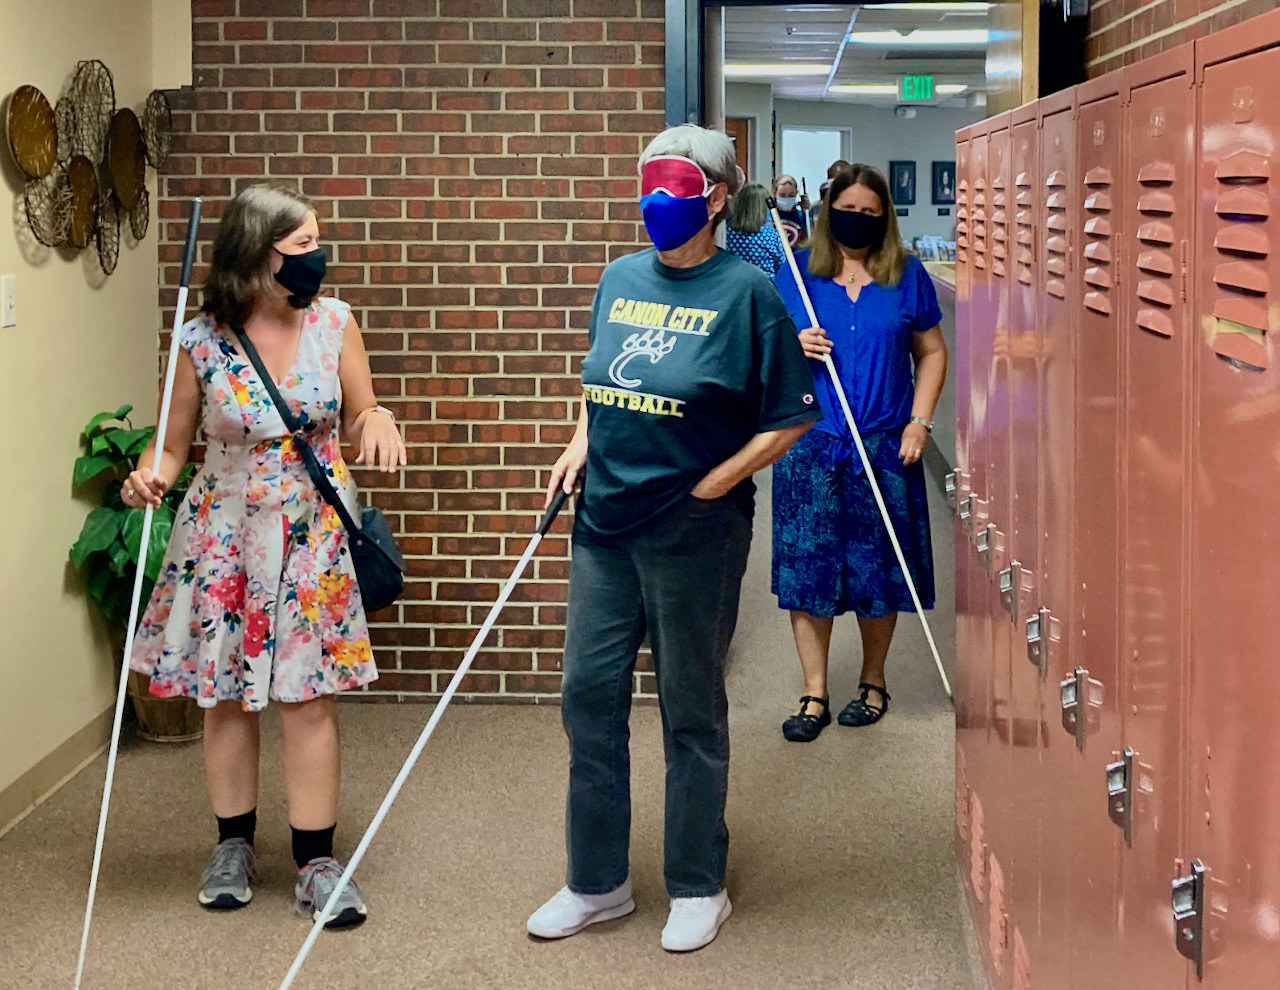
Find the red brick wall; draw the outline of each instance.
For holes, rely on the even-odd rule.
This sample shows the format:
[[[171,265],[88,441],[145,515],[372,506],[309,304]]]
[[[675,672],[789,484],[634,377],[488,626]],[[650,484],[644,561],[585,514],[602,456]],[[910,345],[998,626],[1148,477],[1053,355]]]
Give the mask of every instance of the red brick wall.
[[[176,143],[161,180],[161,300],[171,324],[188,197],[206,197],[202,263],[226,199],[243,186],[270,176],[315,197],[333,255],[329,283],[352,307],[364,330],[378,394],[402,419],[412,466],[391,484],[365,472],[358,478],[400,532],[412,575],[404,600],[377,619],[374,636],[381,676],[372,695],[427,698],[442,691],[535,525],[549,468],[571,434],[577,412],[578,372],[594,288],[604,264],[642,242],[635,161],[644,141],[663,127],[663,0],[194,0],[194,88],[174,94]],[[465,694],[534,700],[557,695],[568,575],[566,520],[561,520],[526,574],[463,687]]]
[[[1095,77],[1242,21],[1275,8],[1278,0],[1094,0],[1091,4],[1087,58],[1090,77]]]

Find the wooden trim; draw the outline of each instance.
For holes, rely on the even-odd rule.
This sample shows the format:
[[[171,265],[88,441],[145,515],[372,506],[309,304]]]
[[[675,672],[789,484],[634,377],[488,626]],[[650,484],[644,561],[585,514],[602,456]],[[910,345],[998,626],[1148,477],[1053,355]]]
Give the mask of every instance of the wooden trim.
[[[78,731],[11,784],[0,791],[0,837],[50,797],[89,763],[98,757],[109,744],[114,712],[113,707],[107,709]]]

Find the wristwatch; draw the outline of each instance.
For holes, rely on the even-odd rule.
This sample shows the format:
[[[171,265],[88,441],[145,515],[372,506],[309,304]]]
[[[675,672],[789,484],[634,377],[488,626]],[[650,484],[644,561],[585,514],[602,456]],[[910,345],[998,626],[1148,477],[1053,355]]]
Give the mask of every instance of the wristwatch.
[[[923,426],[930,435],[933,432],[934,424],[933,420],[913,416],[910,420],[911,424]]]
[[[394,422],[396,419],[395,413],[390,409],[382,405],[377,405],[368,410],[371,412],[378,412],[390,416]]]

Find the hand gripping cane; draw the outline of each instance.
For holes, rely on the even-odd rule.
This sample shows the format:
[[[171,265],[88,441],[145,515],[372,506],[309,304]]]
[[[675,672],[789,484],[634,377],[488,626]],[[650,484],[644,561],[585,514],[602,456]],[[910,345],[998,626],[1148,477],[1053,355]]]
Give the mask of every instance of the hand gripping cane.
[[[488,614],[471,645],[365,832],[332,893],[315,922],[278,990],[289,990],[325,924],[331,916],[333,907],[346,888],[445,711],[470,668],[480,648],[526,567],[566,501],[567,496],[562,487],[556,494],[514,570]]]
[[[144,511],[144,523],[142,531],[116,704],[87,902],[74,986],[79,990],[83,976],[102,855],[127,687],[129,664],[133,649],[148,555],[153,511],[153,507],[148,503]],[[195,256],[202,201],[196,197],[192,202],[170,343],[167,370],[155,438],[155,454],[152,469],[156,474],[160,470],[176,372],[181,330],[184,323],[190,278]]]
[[[948,699],[954,702],[954,696],[927,619],[876,478],[831,355],[827,353],[823,360],[840,402],[841,406],[905,580]],[[774,226],[778,233],[792,274],[812,327],[820,326],[776,208],[771,206],[770,212]]]

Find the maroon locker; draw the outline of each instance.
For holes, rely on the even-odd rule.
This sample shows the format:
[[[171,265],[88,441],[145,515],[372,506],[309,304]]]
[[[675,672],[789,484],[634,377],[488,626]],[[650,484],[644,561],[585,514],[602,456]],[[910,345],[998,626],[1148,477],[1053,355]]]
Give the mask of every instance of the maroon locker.
[[[1280,202],[1280,12],[1273,12],[1196,42],[1196,71],[1199,82],[1198,209],[1196,228],[1194,382],[1190,572],[1189,852],[1186,879],[1175,888],[1177,945],[1203,969],[1203,984],[1215,990],[1272,990],[1280,979],[1280,735],[1276,728],[1280,697],[1277,655],[1280,644],[1280,527],[1277,523],[1277,494],[1280,490],[1280,315],[1270,279],[1280,279],[1278,214]]]
[[[1011,183],[1008,208],[1009,272],[1009,316],[1004,347],[1010,380],[1011,500],[1008,513],[1009,551],[1005,567],[999,574],[1000,605],[1011,636],[1009,723],[1009,791],[1017,797],[1007,805],[1010,834],[1016,839],[1010,854],[1009,910],[1013,923],[1013,938],[1023,940],[1030,987],[1047,986],[1038,978],[1039,924],[1040,818],[1044,801],[1052,792],[1040,768],[1040,670],[1026,661],[1025,621],[1039,609],[1039,442],[1040,344],[1036,253],[1038,198],[1036,191],[1040,140],[1038,107],[1033,104],[1013,112]]]
[[[975,663],[985,662],[972,653],[969,641],[971,619],[967,593],[971,559],[966,550],[967,539],[959,513],[962,503],[967,509],[970,490],[969,435],[970,378],[969,355],[971,276],[969,257],[969,133],[967,128],[957,132],[956,159],[956,353],[950,356],[952,383],[956,398],[956,459],[953,473],[946,481],[948,503],[954,515],[956,648],[956,676],[957,722],[966,716],[963,710],[967,697],[968,680]],[[957,738],[955,783],[957,859],[963,876],[968,873],[970,862],[970,811],[969,782],[964,748]]]
[[[1194,50],[1187,45],[1136,64],[1125,71],[1126,108],[1121,198],[1126,236],[1120,264],[1120,342],[1124,353],[1122,499],[1120,699],[1123,749],[1115,753],[1108,774],[1108,813],[1125,846],[1121,873],[1120,952],[1113,958],[1111,973],[1116,985],[1174,988],[1185,981],[1185,964],[1171,946],[1168,906],[1172,865],[1185,849],[1183,713],[1187,682],[1186,533],[1189,521],[1190,354],[1197,331],[1191,320],[1184,274],[1194,233]]]
[[[1072,984],[1085,989],[1115,986],[1115,963],[1124,953],[1117,936],[1122,838],[1109,821],[1106,768],[1120,749],[1119,674],[1120,316],[1123,307],[1122,272],[1130,234],[1124,209],[1127,193],[1122,165],[1123,136],[1122,73],[1114,72],[1077,87],[1076,171],[1069,186],[1070,197],[1078,208],[1068,263],[1078,266],[1080,296],[1076,333],[1074,524],[1071,567],[1073,590],[1068,671],[1063,672],[1063,694],[1075,697],[1072,705],[1060,698],[1059,738],[1075,742],[1074,763],[1062,790],[1075,831],[1071,862]]]
[[[1042,811],[1040,898],[1041,935],[1035,968],[1037,981],[1057,979],[1069,972],[1072,945],[1069,908],[1070,852],[1075,840],[1062,789],[1079,766],[1075,742],[1061,730],[1060,684],[1072,667],[1066,646],[1073,604],[1070,564],[1074,494],[1075,318],[1080,299],[1078,271],[1071,263],[1071,246],[1077,235],[1081,203],[1074,193],[1077,187],[1075,155],[1075,90],[1070,90],[1041,99],[1039,172],[1034,185],[1040,223],[1036,247],[1039,270],[1035,273],[1041,329],[1041,540],[1040,607],[1026,634],[1028,657],[1040,664],[1042,769],[1049,792]]]
[[[987,473],[984,495],[988,529],[986,543],[978,542],[979,564],[989,584],[986,600],[991,662],[988,768],[993,783],[987,803],[989,869],[988,938],[996,982],[1010,982],[1013,920],[1010,901],[1016,852],[1024,838],[1013,826],[1015,803],[1023,800],[1016,787],[1009,786],[1013,779],[1011,694],[1013,630],[1001,602],[999,575],[1007,567],[1012,518],[1011,425],[1009,344],[1011,320],[1011,284],[1017,284],[1011,251],[1015,196],[1011,133],[1012,113],[1006,113],[990,119],[987,141],[987,182],[986,223],[989,275],[983,322],[992,329],[991,345],[982,352],[986,381],[985,454]]]
[[[971,493],[962,514],[966,543],[956,548],[957,557],[966,557],[967,584],[968,650],[973,661],[960,677],[956,692],[957,742],[962,752],[969,789],[969,858],[965,878],[980,943],[990,968],[990,943],[986,936],[989,900],[987,805],[1000,783],[993,774],[989,741],[990,715],[991,598],[992,586],[981,566],[977,546],[980,534],[985,538],[987,523],[987,367],[994,340],[994,325],[989,313],[990,287],[988,137],[991,121],[983,121],[969,128],[968,250],[971,275],[967,327],[969,378],[969,481]]]

